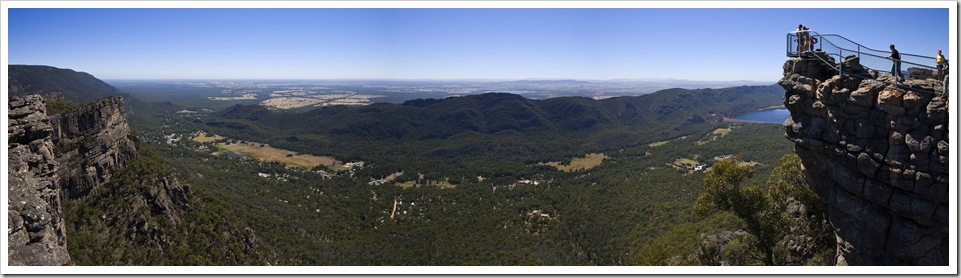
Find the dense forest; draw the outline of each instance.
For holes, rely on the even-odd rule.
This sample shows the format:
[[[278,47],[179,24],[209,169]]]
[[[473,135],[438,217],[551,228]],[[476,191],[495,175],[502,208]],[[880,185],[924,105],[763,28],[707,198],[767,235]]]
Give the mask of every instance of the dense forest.
[[[507,93],[356,107],[330,107],[299,113],[271,111],[258,106],[236,106],[205,116],[173,114],[174,106],[150,119],[164,128],[140,131],[185,180],[195,187],[203,187],[243,218],[267,247],[279,255],[273,265],[638,265],[767,264],[762,247],[744,219],[735,213],[717,208],[696,208],[695,202],[704,192],[709,168],[693,169],[734,158],[747,162],[753,174],[742,182],[765,190],[791,168],[780,156],[793,151],[779,124],[726,123],[717,119],[777,104],[780,94],[768,87],[738,87],[725,89],[669,90],[642,97],[629,97],[598,101],[584,98],[561,98],[536,101]],[[367,166],[333,175],[330,168],[296,169],[282,164],[197,151],[213,145],[185,140],[166,144],[163,135],[180,134],[188,136],[199,130],[237,140],[255,141],[303,153],[332,156],[344,161],[365,161]],[[813,238],[806,247],[778,248],[778,264],[832,264],[834,251],[823,227],[789,228],[811,222],[782,211],[786,220],[779,228],[789,232],[775,234],[776,241]],[[605,153],[606,159],[595,168],[565,172],[540,163],[548,161],[569,162],[588,153]],[[788,190],[783,184],[770,194],[801,201],[803,184]],[[816,219],[818,200],[808,200],[808,218]],[[394,182],[371,183],[399,172]],[[164,111],[156,105],[139,111]],[[403,182],[414,182],[412,187],[398,186]]]
[[[491,165],[495,175],[483,180],[464,178],[453,188],[426,186],[402,188],[392,184],[370,185],[362,169],[353,175],[326,177],[313,172],[288,168],[280,164],[212,155],[178,148],[159,147],[193,184],[209,188],[217,197],[225,200],[248,221],[266,242],[287,256],[275,264],[306,265],[625,265],[705,264],[697,256],[706,236],[740,229],[739,220],[733,215],[719,211],[701,214],[695,212],[693,203],[703,191],[704,173],[670,166],[679,158],[693,158],[708,164],[715,158],[738,153],[745,160],[757,162],[757,175],[751,183],[763,183],[781,154],[790,152],[790,144],[784,144],[779,126],[767,124],[717,124],[733,131],[718,140],[700,146],[696,143],[710,136],[690,136],[655,147],[641,146],[610,150],[606,160],[594,169],[565,173],[549,167],[530,164],[515,168],[509,163]],[[452,174],[477,170],[451,167]],[[271,178],[259,178],[257,173],[271,173]],[[520,182],[524,180],[542,181],[537,185]],[[437,168],[438,176],[448,168]]]
[[[134,93],[126,97],[128,119],[139,153],[102,189],[82,199],[63,201],[69,251],[78,265],[767,265],[833,265],[834,243],[823,217],[822,204],[803,183],[798,162],[780,124],[727,123],[724,118],[780,104],[783,90],[776,86],[745,86],[721,89],[670,89],[643,96],[603,99],[568,97],[534,100],[511,94],[495,93],[438,99],[418,99],[396,104],[380,103],[364,106],[333,106],[298,112],[272,111],[256,105],[235,105],[210,113],[177,113],[183,106]],[[223,145],[243,141],[309,155],[330,157],[350,167],[331,165],[306,168],[216,151]],[[65,89],[82,85],[100,91],[113,90],[85,77],[43,90],[64,93],[65,100],[50,103],[53,111],[70,110],[78,100]],[[201,133],[219,136],[211,141],[190,140]],[[590,158],[595,160],[588,167],[572,167]]]

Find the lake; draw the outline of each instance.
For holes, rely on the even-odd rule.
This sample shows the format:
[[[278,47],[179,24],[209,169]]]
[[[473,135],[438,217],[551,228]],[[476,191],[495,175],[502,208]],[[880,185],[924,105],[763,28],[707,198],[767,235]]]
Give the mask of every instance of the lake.
[[[750,113],[733,118],[735,120],[758,122],[773,123],[783,123],[788,117],[791,113],[785,108],[779,108],[777,109],[772,109]]]

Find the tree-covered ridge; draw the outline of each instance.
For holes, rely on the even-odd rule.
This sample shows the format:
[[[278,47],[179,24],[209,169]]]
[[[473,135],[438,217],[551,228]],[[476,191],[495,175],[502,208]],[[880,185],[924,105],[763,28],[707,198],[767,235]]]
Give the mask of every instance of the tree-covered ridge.
[[[699,123],[714,114],[735,115],[779,104],[783,89],[773,85],[691,90],[672,89],[637,97],[620,97],[598,100],[580,97],[568,97],[534,100],[518,95],[502,93],[492,93],[442,99],[421,99],[408,101],[400,105],[381,103],[361,107],[339,106],[316,109],[303,113],[278,112],[256,105],[231,107],[213,116],[208,125],[250,130],[256,132],[256,125],[269,126],[281,131],[331,135],[369,136],[374,138],[419,139],[447,138],[469,131],[490,134],[502,132],[574,131],[593,128],[607,128],[643,125],[647,126],[674,127],[688,123]]]
[[[706,215],[712,208],[733,213],[739,220],[740,226],[746,230],[746,235],[734,239],[740,244],[728,244],[723,251],[715,249],[702,249],[700,255],[701,264],[717,264],[722,261],[740,265],[789,265],[803,262],[823,264],[831,260],[824,258],[833,255],[835,245],[831,228],[824,217],[826,202],[812,190],[804,179],[799,158],[796,154],[790,153],[781,157],[768,178],[766,185],[746,183],[754,174],[754,169],[740,158],[736,157],[714,163],[712,170],[704,179],[705,192],[700,195],[694,205],[695,209],[699,214]]]
[[[674,138],[710,129],[720,118],[778,104],[783,89],[774,86],[744,87],[693,90],[673,89],[638,97],[622,97],[600,100],[576,97],[533,100],[518,95],[497,93],[440,99],[412,100],[400,105],[383,103],[360,107],[334,106],[301,113],[277,112],[258,106],[234,106],[214,115],[194,120],[204,125],[195,127],[235,139],[260,142],[303,153],[335,157],[344,161],[357,160],[375,162],[374,177],[381,178],[398,171],[419,172],[431,175],[466,177],[499,175],[487,162],[495,159],[516,169],[528,164],[558,160],[611,149]],[[472,173],[456,170],[446,175],[435,174],[435,169],[470,169]]]
[[[79,200],[64,200],[63,204],[68,238],[68,249],[76,265],[256,265],[269,263],[267,250],[260,244],[254,231],[221,200],[214,198],[202,187],[192,187],[179,180],[160,155],[149,146],[138,144],[139,155],[131,161],[102,189]]]
[[[8,97],[35,94],[61,93],[65,100],[77,103],[83,103],[103,97],[110,96],[123,95],[116,88],[102,81],[87,73],[47,66],[25,65],[10,65],[7,67],[9,82],[9,93]]]

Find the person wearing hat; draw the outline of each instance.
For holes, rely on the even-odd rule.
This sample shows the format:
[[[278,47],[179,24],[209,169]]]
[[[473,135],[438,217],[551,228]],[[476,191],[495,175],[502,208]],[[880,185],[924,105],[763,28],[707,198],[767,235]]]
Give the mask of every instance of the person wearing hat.
[[[936,56],[937,70],[937,79],[940,80],[944,77],[943,76],[944,72],[943,71],[945,63],[946,62],[942,54],[942,50],[938,50],[938,55]]]

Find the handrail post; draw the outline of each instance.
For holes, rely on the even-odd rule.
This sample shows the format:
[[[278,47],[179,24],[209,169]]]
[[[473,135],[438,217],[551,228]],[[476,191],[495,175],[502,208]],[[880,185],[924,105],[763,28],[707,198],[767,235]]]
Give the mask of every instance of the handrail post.
[[[843,50],[839,49],[839,61],[838,66],[839,72],[839,76],[843,76],[843,63],[844,61]]]
[[[792,56],[791,53],[791,35],[789,32],[786,37],[787,41],[786,45],[787,47],[787,49],[786,50],[789,57]]]

